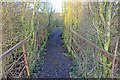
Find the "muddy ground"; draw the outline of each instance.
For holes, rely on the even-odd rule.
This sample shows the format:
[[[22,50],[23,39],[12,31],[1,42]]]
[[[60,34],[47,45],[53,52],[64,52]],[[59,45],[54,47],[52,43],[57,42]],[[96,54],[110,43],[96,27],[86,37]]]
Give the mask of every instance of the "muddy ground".
[[[67,49],[63,47],[64,43],[63,43],[61,38],[62,30],[63,29],[55,29],[57,30],[53,32],[55,33],[50,34],[47,44],[45,50],[46,48],[46,53],[47,53],[45,57],[44,63],[43,65],[39,65],[40,69],[39,68],[40,73],[38,74],[38,78],[70,78],[69,71],[70,73],[70,69],[72,66],[72,58],[68,57],[63,55],[63,53],[67,53]]]

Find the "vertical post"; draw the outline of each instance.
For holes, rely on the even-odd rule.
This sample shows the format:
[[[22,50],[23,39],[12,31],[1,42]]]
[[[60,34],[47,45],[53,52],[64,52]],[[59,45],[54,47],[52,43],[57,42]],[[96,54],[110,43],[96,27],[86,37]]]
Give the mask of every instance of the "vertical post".
[[[71,40],[72,36],[71,38],[72,34],[70,30],[70,46],[69,53],[71,53]]]
[[[45,27],[45,39],[47,35],[47,29]]]
[[[43,29],[41,29],[43,41],[43,45],[44,43],[44,34]]]
[[[38,50],[40,50],[40,45],[39,36],[38,32],[37,32],[38,44]]]
[[[78,53],[79,53],[81,48],[80,47],[80,40],[78,44],[79,45],[78,49]]]
[[[36,48],[37,43],[36,39],[37,41],[36,33],[34,33],[34,37],[35,41],[34,39],[35,43],[34,41],[34,47]]]
[[[26,44],[22,43],[22,48],[23,50],[25,63],[27,72],[28,77],[30,77],[29,68],[28,66],[26,54],[25,45]]]

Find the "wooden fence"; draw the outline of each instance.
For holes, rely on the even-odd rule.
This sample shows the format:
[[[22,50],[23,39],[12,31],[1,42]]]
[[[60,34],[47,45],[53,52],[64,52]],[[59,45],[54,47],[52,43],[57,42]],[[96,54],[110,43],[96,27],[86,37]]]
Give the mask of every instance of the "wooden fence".
[[[90,77],[98,78],[105,77],[109,77],[109,78],[114,76],[115,77],[119,77],[119,66],[118,66],[120,62],[120,59],[117,57],[115,57],[119,55],[116,55],[117,51],[117,49],[119,38],[118,39],[116,43],[116,47],[114,55],[108,52],[103,49],[102,49],[91,42],[89,41],[85,38],[73,30],[65,26],[64,29],[63,33],[64,37],[64,41],[67,46],[68,49],[70,53],[72,53],[76,60],[77,65],[78,69],[78,70],[77,74],[80,78],[81,74],[85,77],[91,78]]]
[[[26,76],[29,77],[30,77],[30,70],[28,70],[32,68],[32,66],[31,65],[36,58],[37,60],[36,56],[40,55],[38,53],[38,51],[40,51],[41,44],[42,45],[44,44],[46,39],[47,39],[48,34],[47,32],[47,28],[49,25],[48,23],[47,25],[33,33],[34,34],[30,36],[21,41],[17,44],[4,53],[0,56],[0,61],[2,64],[0,79],[7,77],[9,75],[11,77],[18,78],[22,76],[22,75],[25,77],[24,75],[28,75]],[[28,47],[26,50],[25,46],[29,46]],[[18,51],[21,49],[22,49],[22,52]],[[40,35],[41,34],[43,35]],[[27,74],[26,73],[27,71]]]

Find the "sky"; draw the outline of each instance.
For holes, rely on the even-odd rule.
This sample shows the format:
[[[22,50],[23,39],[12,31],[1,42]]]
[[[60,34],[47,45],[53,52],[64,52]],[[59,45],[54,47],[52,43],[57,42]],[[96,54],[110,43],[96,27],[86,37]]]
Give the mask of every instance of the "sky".
[[[62,13],[62,0],[40,0],[43,2],[48,2],[52,3],[53,9],[55,9],[55,12],[58,13]],[[32,9],[34,5],[32,4],[30,4],[30,5]]]
[[[62,12],[62,0],[50,0],[52,3],[55,10],[55,12],[60,13]]]

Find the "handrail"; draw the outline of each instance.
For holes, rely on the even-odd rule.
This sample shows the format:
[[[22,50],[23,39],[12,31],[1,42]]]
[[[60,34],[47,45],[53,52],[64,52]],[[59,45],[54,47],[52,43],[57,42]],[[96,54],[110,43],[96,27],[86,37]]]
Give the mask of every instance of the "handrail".
[[[32,37],[34,35],[31,35],[29,36],[23,40],[18,43],[7,51],[1,55],[0,56],[0,60],[1,62],[3,58],[4,59],[7,55],[11,54],[14,50],[21,46],[22,46],[23,50],[24,58],[25,62],[25,66],[20,73],[18,77],[22,74],[22,72],[25,68],[26,67],[28,78],[30,76],[29,69],[27,61],[27,59],[25,47],[25,41],[26,41]],[[10,71],[21,57],[23,56],[23,55],[17,59],[17,61],[15,59],[11,67],[6,71],[4,75],[1,76],[3,77],[0,77],[1,80],[5,75],[9,73]],[[43,31],[44,28],[46,31],[46,27],[50,26],[49,25],[49,22],[47,25],[42,28],[40,28],[36,31],[33,33],[37,34],[38,37],[38,33],[41,29]],[[44,35],[43,34],[43,36],[44,36]]]
[[[47,25],[42,28],[43,29],[44,29],[51,24],[49,22]],[[39,32],[41,29],[40,27],[35,33]]]
[[[23,43],[27,40],[32,37],[32,35],[28,37],[21,41],[17,44],[11,48],[3,54],[0,56],[0,61],[9,54],[11,53],[16,49]]]
[[[71,29],[66,26],[64,26],[74,34],[78,36],[80,38],[85,41],[90,45],[93,47],[94,47],[101,52],[107,57],[111,60],[113,60],[114,58],[114,56],[110,53],[100,48],[91,42],[86,39],[82,36],[78,34],[78,33]],[[120,62],[120,59],[116,58],[115,59],[116,61]]]
[[[0,56],[0,61],[5,57],[7,57],[5,56],[11,53],[16,49],[23,43],[33,36],[33,35],[30,36],[21,41],[17,44],[4,53]],[[44,27],[42,28],[38,28],[40,29],[35,32],[36,33],[42,29],[46,28],[48,25],[49,27],[49,23]]]

